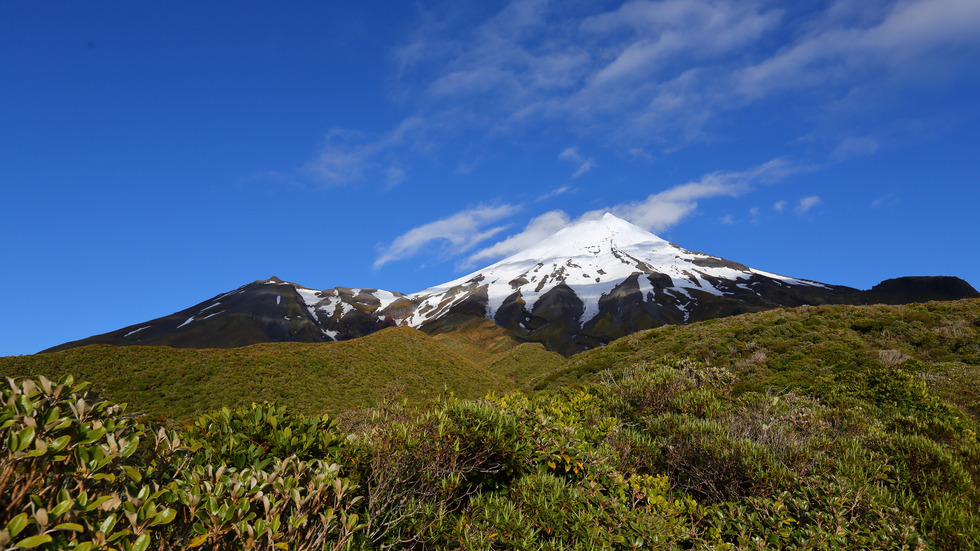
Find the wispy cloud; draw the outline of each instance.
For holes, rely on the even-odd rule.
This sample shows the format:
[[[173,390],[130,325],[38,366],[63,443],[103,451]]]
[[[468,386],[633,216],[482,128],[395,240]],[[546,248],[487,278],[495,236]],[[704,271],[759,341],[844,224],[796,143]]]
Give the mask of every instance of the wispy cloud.
[[[788,205],[787,201],[783,200],[775,202],[772,209],[780,213],[784,211]]]
[[[568,147],[559,154],[559,160],[568,161],[578,166],[572,175],[570,179],[576,179],[590,170],[595,166],[595,158],[585,158],[573,147]]]
[[[573,191],[573,189],[569,186],[561,186],[559,187],[539,196],[535,201],[543,201],[555,197],[560,196]]]
[[[703,176],[698,180],[679,185],[651,195],[644,200],[616,205],[606,210],[649,230],[656,232],[662,231],[677,224],[696,210],[699,200],[722,196],[735,197],[750,191],[757,183],[770,183],[778,181],[788,176],[808,169],[808,167],[795,165],[783,159],[774,159],[745,171],[714,172]]]
[[[870,155],[876,152],[879,147],[879,140],[872,137],[850,137],[841,141],[833,150],[829,156],[836,161],[842,161],[857,157],[862,157]]]
[[[789,90],[799,93],[813,92],[811,119],[832,117],[840,98],[866,106],[878,103],[883,92],[893,93],[896,86],[917,86],[956,77],[977,60],[975,44],[980,43],[980,4],[972,0],[918,0],[867,2],[829,1],[817,9],[789,4],[776,8],[764,2],[725,0],[631,0],[606,11],[597,4],[571,15],[564,5],[532,0],[513,0],[491,18],[461,31],[457,21],[431,22],[396,53],[403,78],[398,82],[420,109],[435,110],[477,105],[486,116],[484,132],[492,134],[544,123],[573,131],[582,126],[629,151],[644,151],[650,146],[666,149],[707,136],[722,114],[747,107]]]
[[[574,221],[597,219],[609,212],[651,231],[660,232],[676,225],[695,211],[699,201],[722,196],[735,197],[751,191],[756,184],[771,183],[808,168],[794,165],[783,159],[775,159],[744,171],[716,172],[705,175],[697,180],[678,185],[651,195],[640,201],[622,203],[586,212]],[[565,211],[555,210],[536,217],[521,231],[491,246],[479,250],[472,254],[461,264],[464,268],[473,266],[482,261],[506,256],[517,252],[549,236],[571,222],[572,218]]]
[[[380,135],[371,135],[357,130],[333,128],[326,136],[319,152],[303,167],[303,171],[323,183],[330,185],[343,185],[370,178],[389,186],[398,185],[406,178],[404,155],[406,151],[423,149],[427,143],[428,123],[418,117],[411,117],[403,120],[392,129]]]
[[[801,199],[798,203],[795,209],[797,213],[801,215],[806,213],[815,207],[822,203],[820,196],[808,196]]]
[[[373,267],[377,269],[390,262],[415,256],[425,247],[433,243],[452,246],[451,254],[465,253],[480,243],[492,238],[506,229],[506,226],[488,226],[520,210],[520,206],[510,205],[481,206],[456,213],[448,217],[421,225],[399,236],[386,246],[374,262]]]
[[[840,86],[846,89],[858,86],[874,85],[875,80],[887,86],[914,80],[925,74],[933,78],[951,76],[949,70],[977,55],[969,46],[980,43],[980,3],[970,0],[912,0],[900,2],[865,3],[858,9],[853,2],[836,2],[817,23],[813,29],[785,48],[755,64],[740,69],[735,75],[736,89],[749,98],[763,97],[776,91],[819,87]]]
[[[494,142],[509,144],[527,132],[546,132],[567,141],[587,137],[634,161],[649,161],[694,143],[731,138],[731,120],[762,105],[776,114],[782,108],[774,101],[794,93],[793,114],[803,127],[800,134],[821,133],[838,136],[865,112],[885,110],[905,91],[944,86],[972,73],[980,58],[980,3],[975,0],[824,0],[813,3],[775,3],[751,0],[631,0],[620,3],[565,4],[534,0],[512,0],[499,9],[475,11],[464,5],[421,9],[415,32],[392,51],[391,99],[404,113],[401,121],[381,133],[336,129],[329,132],[318,154],[305,165],[305,174],[332,185],[375,179],[387,186],[411,179],[411,166],[419,154]],[[821,154],[834,161],[874,153],[882,144],[876,137],[887,120],[929,117],[924,109],[906,109],[885,117],[864,120],[863,135],[828,145]],[[596,167],[595,160],[570,147],[559,157],[575,164],[572,180]],[[472,159],[457,158],[446,163],[464,173],[473,168]]]
[[[503,240],[491,246],[478,251],[468,257],[465,261],[461,263],[460,267],[466,269],[474,267],[480,261],[505,257],[525,249],[552,235],[570,223],[570,218],[566,213],[560,210],[555,210],[543,214],[531,220],[522,231]]]

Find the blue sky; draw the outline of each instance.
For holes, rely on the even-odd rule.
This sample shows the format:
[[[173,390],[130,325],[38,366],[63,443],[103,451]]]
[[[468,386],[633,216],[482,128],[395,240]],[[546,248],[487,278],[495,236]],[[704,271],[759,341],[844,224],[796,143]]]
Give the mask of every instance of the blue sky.
[[[0,355],[24,354],[171,313],[244,284],[273,275],[311,287],[375,287],[410,293],[452,279],[512,253],[575,220],[609,210],[682,246],[773,272],[862,288],[902,275],[957,275],[980,287],[977,208],[980,203],[980,3],[975,0],[858,0],[779,2],[756,0],[567,1],[457,2],[44,2],[0,3],[0,305]]]

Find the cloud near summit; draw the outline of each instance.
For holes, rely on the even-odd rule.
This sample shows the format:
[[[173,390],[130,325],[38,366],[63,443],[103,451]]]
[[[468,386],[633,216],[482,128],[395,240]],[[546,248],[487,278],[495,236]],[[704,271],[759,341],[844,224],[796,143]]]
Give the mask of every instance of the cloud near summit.
[[[618,204],[585,212],[574,219],[563,210],[553,210],[537,216],[530,220],[523,230],[468,255],[457,264],[460,269],[476,268],[481,262],[490,262],[521,251],[548,237],[573,222],[596,219],[609,212],[652,232],[663,231],[677,224],[694,212],[700,200],[726,196],[735,197],[751,191],[756,184],[774,182],[807,168],[793,165],[782,159],[774,159],[750,169],[736,172],[714,172],[703,176],[699,179],[672,187],[637,201]],[[401,235],[385,248],[373,265],[378,268],[391,261],[409,258],[420,252],[425,244],[436,243],[453,246],[450,256],[460,257],[481,243],[495,237],[507,228],[496,223],[521,211],[523,207],[516,205],[505,205],[497,207],[483,207],[465,210],[445,218],[419,226]]]
[[[482,206],[462,211],[452,215],[414,228],[398,237],[385,247],[372,266],[376,269],[390,262],[415,256],[425,247],[433,243],[443,246],[452,246],[455,253],[465,252],[470,250],[478,244],[495,236],[506,229],[506,226],[486,227],[501,219],[513,215],[520,208],[513,205],[502,205],[498,206]]]

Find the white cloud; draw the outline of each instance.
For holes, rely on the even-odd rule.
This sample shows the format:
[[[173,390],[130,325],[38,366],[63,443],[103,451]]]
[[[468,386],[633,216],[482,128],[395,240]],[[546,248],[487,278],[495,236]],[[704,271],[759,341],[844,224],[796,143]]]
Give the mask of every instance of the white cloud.
[[[555,210],[543,214],[531,220],[522,232],[511,236],[489,247],[482,249],[471,255],[462,263],[461,267],[466,268],[473,267],[480,261],[505,257],[525,249],[552,235],[570,223],[570,219],[566,213],[560,210]]]
[[[816,87],[874,85],[875,81],[892,88],[898,82],[912,82],[920,79],[923,74],[935,75],[938,67],[957,67],[977,56],[970,48],[980,42],[980,4],[974,0],[912,0],[890,3],[883,9],[873,4],[867,5],[862,18],[855,22],[831,17],[840,11],[828,10],[826,18],[819,19],[815,29],[794,43],[756,64],[742,68],[735,76],[736,89],[747,97],[758,98],[780,90]],[[877,21],[870,25],[866,24],[869,11]]]
[[[738,196],[749,191],[756,183],[771,183],[808,168],[794,165],[783,159],[774,159],[746,171],[715,172],[702,176],[699,180],[686,183],[652,195],[641,201],[621,204],[606,209],[616,215],[653,232],[659,232],[675,225],[696,210],[698,200],[722,196]]]
[[[736,2],[705,0],[665,0],[661,1],[633,1],[623,4],[618,10],[586,19],[581,27],[599,36],[625,35],[631,37],[618,46],[615,57],[591,77],[591,84],[599,86],[622,80],[635,81],[668,71],[673,60],[682,57],[702,61],[753,43],[779,22],[780,14],[777,10],[762,11],[753,2]]]
[[[535,201],[542,201],[571,192],[573,189],[569,186],[561,186],[547,193],[540,195]]]
[[[814,196],[803,197],[799,202],[796,208],[797,213],[802,214],[807,212],[818,205],[822,202],[819,196]]]
[[[587,3],[574,6],[540,0],[513,0],[484,16],[463,5],[420,10],[415,33],[391,53],[396,70],[391,81],[391,97],[408,113],[402,123],[382,135],[331,132],[319,154],[306,165],[307,173],[333,185],[374,178],[392,183],[407,178],[412,153],[445,144],[485,144],[544,129],[556,136],[588,136],[637,160],[649,160],[696,142],[732,138],[723,131],[745,108],[777,113],[786,106],[773,100],[791,90],[794,94],[793,113],[804,126],[801,135],[821,129],[834,136],[864,113],[881,109],[908,90],[941,87],[971,74],[980,61],[980,3],[975,0],[826,0],[817,4],[730,0],[632,0],[618,4]],[[906,109],[866,120],[865,136],[830,145],[824,153],[834,159],[871,154],[880,146],[875,137],[884,121],[929,116],[920,109]],[[580,156],[571,178],[578,178],[596,166],[594,158]],[[383,177],[390,165],[402,171],[397,179]],[[464,172],[473,165],[452,160]]]
[[[333,129],[328,133],[318,154],[303,167],[303,171],[311,175],[319,181],[331,185],[343,185],[369,178],[373,178],[389,187],[400,184],[407,176],[399,158],[401,152],[408,149],[417,151],[426,147],[427,141],[428,124],[419,117],[410,117],[403,120],[392,129],[378,136],[372,136],[360,131],[345,129]]]
[[[422,248],[434,242],[452,245],[452,254],[465,253],[480,243],[495,236],[506,229],[507,226],[485,227],[520,210],[520,206],[510,205],[499,206],[481,206],[460,212],[448,217],[416,227],[398,237],[390,244],[386,246],[372,266],[376,269],[390,262],[411,257],[420,252]]]
[[[940,66],[948,77],[969,71],[977,57],[974,46],[980,42],[980,4],[974,0],[913,0],[865,3],[842,16],[841,1],[828,3],[826,11],[808,9],[804,14],[786,15],[795,5],[772,9],[763,3],[722,0],[665,0],[661,1],[628,1],[617,8],[578,20],[558,17],[556,11],[535,3],[535,15],[521,33],[498,34],[495,49],[473,59],[462,53],[456,63],[473,63],[474,70],[489,65],[511,75],[521,91],[515,110],[533,109],[540,114],[598,126],[613,136],[631,140],[630,148],[652,143],[649,139],[698,140],[721,112],[737,109],[786,89],[818,91],[813,113],[827,118],[826,87],[840,87],[838,97],[849,97],[851,101],[879,101],[876,95],[849,95],[847,91],[870,88],[893,95],[897,83],[921,85],[924,75],[934,75]],[[551,68],[557,52],[574,61],[558,69],[566,75],[561,86],[546,88],[534,84],[553,81],[540,75]],[[537,28],[533,41],[526,31]]]
[[[698,180],[679,185],[651,195],[640,201],[623,203],[587,212],[577,218],[575,222],[600,218],[604,213],[609,212],[653,232],[659,232],[674,226],[695,211],[700,200],[723,196],[738,196],[751,190],[755,184],[775,181],[806,168],[795,166],[782,159],[775,159],[748,170],[733,172],[715,172],[703,176]],[[520,232],[470,255],[461,266],[465,268],[472,267],[479,261],[503,257],[520,251],[551,235],[571,222],[571,217],[563,211],[557,210],[543,214],[534,219]]]
[[[628,152],[630,156],[633,160],[642,160],[648,162],[653,162],[657,160],[653,155],[646,151],[642,148],[636,147],[631,147]]]
[[[588,171],[595,166],[595,158],[585,158],[578,153],[577,149],[573,147],[568,147],[559,154],[559,159],[579,165],[570,178],[576,179]]]
[[[872,137],[849,137],[840,142],[830,154],[831,158],[842,161],[857,157],[869,156],[877,151],[879,146],[877,139]]]
[[[777,202],[773,205],[773,209],[778,212],[783,212],[786,208],[788,204],[787,201],[782,200]]]
[[[558,157],[560,160],[564,160],[578,163],[582,161],[582,157],[577,151],[577,149],[573,147],[569,147],[564,150],[560,153]]]
[[[720,219],[720,222],[727,225],[734,224],[736,220],[733,214],[727,214]]]

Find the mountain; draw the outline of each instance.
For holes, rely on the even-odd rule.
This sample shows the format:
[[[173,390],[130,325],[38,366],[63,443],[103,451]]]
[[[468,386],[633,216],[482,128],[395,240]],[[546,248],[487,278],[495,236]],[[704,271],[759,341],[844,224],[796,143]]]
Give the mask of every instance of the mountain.
[[[449,332],[477,318],[489,318],[519,340],[542,343],[549,349],[566,355],[603,345],[635,331],[671,324],[682,324],[774,308],[826,304],[903,303],[980,297],[970,285],[955,277],[917,277],[888,280],[867,291],[773,274],[717,257],[684,249],[607,213],[602,218],[573,224],[534,246],[466,276],[411,294],[368,288],[337,287],[320,291],[274,278],[256,281],[172,315],[48,349],[52,351],[98,343],[118,345],[142,344],[194,348],[228,348],[263,342],[322,342],[362,337],[386,327],[407,325],[434,334]]]

